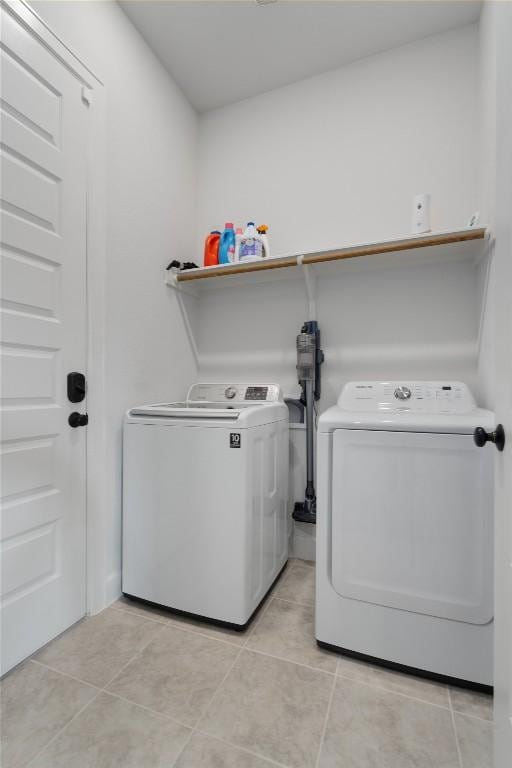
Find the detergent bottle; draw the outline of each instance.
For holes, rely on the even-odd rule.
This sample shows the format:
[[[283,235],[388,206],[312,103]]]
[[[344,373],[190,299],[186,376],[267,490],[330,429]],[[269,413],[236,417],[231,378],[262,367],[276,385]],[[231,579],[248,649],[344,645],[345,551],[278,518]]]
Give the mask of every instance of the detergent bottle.
[[[241,241],[243,236],[243,232],[242,228],[238,227],[237,226],[235,236],[235,248],[234,261],[237,262],[240,260],[240,249]]]
[[[219,245],[221,234],[219,230],[213,230],[206,238],[204,252],[204,266],[212,266],[219,263]]]
[[[241,240],[240,244],[239,261],[249,260],[253,260],[261,257],[262,245],[254,224],[254,222],[248,222],[247,226]]]
[[[218,260],[219,264],[226,264],[230,263],[230,253],[234,258],[235,244],[235,233],[233,223],[227,222],[220,239],[219,252],[219,258]],[[231,247],[233,251],[229,251]]]
[[[270,254],[269,246],[268,233],[269,226],[264,224],[257,227],[257,232],[260,238],[262,246],[262,254],[261,254],[263,258],[269,258]]]

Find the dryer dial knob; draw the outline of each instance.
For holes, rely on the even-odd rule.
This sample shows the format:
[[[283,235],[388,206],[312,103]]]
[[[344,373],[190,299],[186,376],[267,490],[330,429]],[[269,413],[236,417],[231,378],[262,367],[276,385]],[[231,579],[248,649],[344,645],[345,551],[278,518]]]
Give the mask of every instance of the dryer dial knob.
[[[233,399],[236,395],[237,391],[235,387],[227,387],[225,391],[225,397],[228,399]]]
[[[394,394],[395,398],[402,400],[409,400],[412,394],[410,389],[406,386],[400,386],[395,389]]]

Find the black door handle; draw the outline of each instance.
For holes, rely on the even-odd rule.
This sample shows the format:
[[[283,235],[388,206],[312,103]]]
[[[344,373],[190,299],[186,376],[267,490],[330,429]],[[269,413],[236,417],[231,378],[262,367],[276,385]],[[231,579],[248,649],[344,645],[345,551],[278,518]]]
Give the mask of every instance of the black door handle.
[[[68,421],[69,425],[73,428],[82,427],[88,425],[88,414],[81,414],[78,412],[72,412],[69,416]]]
[[[498,451],[503,451],[505,444],[505,432],[502,424],[498,424],[496,427],[494,432],[486,432],[485,428],[479,427],[474,430],[473,436],[475,444],[479,447],[483,447],[487,442],[491,442],[495,444]]]

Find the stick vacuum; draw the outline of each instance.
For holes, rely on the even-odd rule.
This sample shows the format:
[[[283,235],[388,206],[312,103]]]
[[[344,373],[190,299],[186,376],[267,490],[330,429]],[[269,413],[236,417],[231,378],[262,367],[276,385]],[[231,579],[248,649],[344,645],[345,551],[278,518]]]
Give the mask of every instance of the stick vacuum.
[[[306,417],[307,480],[304,501],[295,503],[294,510],[292,514],[293,519],[299,522],[316,524],[316,494],[314,484],[314,402],[320,398],[320,366],[324,360],[324,354],[320,347],[320,330],[316,321],[307,321],[303,326],[296,342],[297,356],[297,376],[302,389],[301,401],[305,404]]]

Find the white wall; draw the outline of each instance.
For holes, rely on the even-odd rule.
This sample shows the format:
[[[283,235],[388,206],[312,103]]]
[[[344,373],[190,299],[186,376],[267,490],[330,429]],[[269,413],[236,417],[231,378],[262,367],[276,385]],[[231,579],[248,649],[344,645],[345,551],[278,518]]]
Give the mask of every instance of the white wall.
[[[478,87],[477,26],[471,25],[366,59],[334,71],[206,114],[200,120],[198,227],[200,236],[230,219],[243,223],[252,218],[269,224],[273,251],[279,253],[335,247],[353,242],[366,242],[409,233],[413,194],[431,192],[433,229],[440,230],[464,226],[477,205],[478,147]]]
[[[108,603],[118,595],[120,588],[121,472],[121,435],[123,412],[134,404],[182,397],[196,373],[175,295],[163,284],[163,269],[171,259],[185,260],[192,256],[196,186],[197,119],[194,111],[117,4],[113,2],[37,2],[32,6],[60,38],[105,83],[107,99],[107,179],[108,183],[106,293],[107,321],[105,330],[106,350],[106,371],[109,504],[104,557],[106,564],[104,603]]]
[[[343,68],[200,116],[198,227],[200,236],[231,218],[240,223],[252,219],[269,224],[273,253],[321,249],[409,234],[413,194],[425,191],[432,194],[432,224],[434,231],[465,226],[472,212],[481,207],[479,154],[478,27],[471,25],[360,61]],[[470,262],[429,264],[416,260],[406,267],[403,260],[328,265],[318,271],[318,314],[326,356],[320,412],[334,403],[343,384],[352,378],[451,378],[465,381],[481,396],[477,370],[478,304],[484,276]],[[277,380],[290,392],[296,383],[294,342],[302,322],[308,318],[303,283],[291,280],[288,275],[245,287],[235,280],[233,287],[215,288],[200,296],[198,321],[201,378]],[[296,532],[295,542],[304,553],[304,530],[300,542]]]
[[[335,403],[342,384],[352,379],[452,377],[465,379],[472,387],[476,387],[477,289],[477,272],[472,263],[466,262],[378,266],[369,260],[361,264],[333,264],[318,271],[317,312],[326,359],[322,369],[323,383],[321,410]],[[296,278],[286,273],[287,279],[235,287],[212,289],[202,295],[199,304],[199,340],[201,376],[206,379],[247,379],[276,380],[291,394],[296,384],[295,337],[307,315],[304,286],[298,269]]]
[[[432,192],[433,230],[462,227],[480,204],[478,27],[472,25],[375,56],[343,68],[206,114],[200,120],[198,229],[202,234],[230,217],[240,222],[254,215],[270,224],[274,252],[299,251],[400,236],[409,232],[412,194],[419,191]],[[326,356],[323,408],[333,403],[344,380],[366,376],[461,376],[475,386],[478,319],[476,271],[466,264],[421,264],[386,266],[369,259],[363,266],[360,260],[320,271],[319,313]],[[201,297],[198,324],[202,376],[249,375],[279,379],[288,390],[295,382],[294,338],[308,311],[302,282],[290,283],[288,271],[285,279],[273,279],[262,284],[213,289]],[[364,206],[369,199],[371,212]]]

